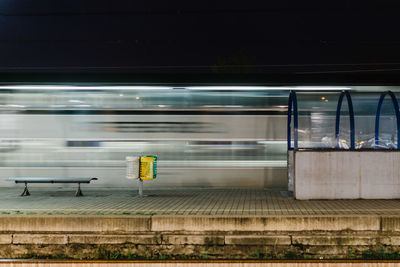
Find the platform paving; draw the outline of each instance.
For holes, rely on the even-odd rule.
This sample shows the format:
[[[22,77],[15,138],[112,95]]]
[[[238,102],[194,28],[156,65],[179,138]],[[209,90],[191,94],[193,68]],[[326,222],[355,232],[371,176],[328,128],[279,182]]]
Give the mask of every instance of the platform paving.
[[[70,215],[119,215],[131,216],[156,215],[175,215],[198,216],[206,215],[217,216],[267,216],[274,215],[278,216],[297,215],[301,216],[320,215],[400,215],[400,200],[323,200],[301,201],[288,196],[287,192],[283,190],[257,189],[222,189],[200,188],[179,188],[151,189],[145,190],[145,197],[139,197],[135,188],[131,189],[102,189],[84,188],[84,197],[75,197],[73,188],[66,189],[53,187],[41,188],[30,188],[31,196],[20,197],[23,187],[0,188],[0,216],[19,215],[23,216]]]

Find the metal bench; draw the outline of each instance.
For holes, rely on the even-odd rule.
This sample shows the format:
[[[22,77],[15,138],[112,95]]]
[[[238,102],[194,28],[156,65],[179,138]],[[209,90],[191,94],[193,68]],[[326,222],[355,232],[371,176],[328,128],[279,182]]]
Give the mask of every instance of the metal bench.
[[[14,177],[6,179],[9,181],[13,181],[16,183],[23,183],[25,184],[25,188],[21,196],[29,196],[30,194],[28,190],[27,184],[30,183],[78,183],[78,188],[76,193],[75,196],[83,196],[80,186],[81,183],[90,183],[90,181],[94,180],[98,180],[98,178],[92,177],[94,178],[89,177],[71,178],[67,177],[65,178],[43,177]]]

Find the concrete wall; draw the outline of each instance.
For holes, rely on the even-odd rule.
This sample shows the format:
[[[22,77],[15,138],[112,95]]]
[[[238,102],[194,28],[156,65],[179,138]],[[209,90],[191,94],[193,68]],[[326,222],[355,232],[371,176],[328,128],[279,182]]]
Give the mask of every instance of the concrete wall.
[[[360,256],[362,252],[383,247],[397,252],[400,244],[400,217],[386,216],[253,216],[236,217],[232,216],[159,216],[137,216],[115,217],[94,216],[90,217],[42,217],[26,216],[0,217],[0,258],[47,258],[106,259],[116,255],[127,257],[134,255],[139,259],[184,259],[259,259],[316,258],[344,258]]]
[[[391,199],[400,198],[400,151],[296,151],[293,158],[294,172],[294,192],[296,199],[360,199]]]

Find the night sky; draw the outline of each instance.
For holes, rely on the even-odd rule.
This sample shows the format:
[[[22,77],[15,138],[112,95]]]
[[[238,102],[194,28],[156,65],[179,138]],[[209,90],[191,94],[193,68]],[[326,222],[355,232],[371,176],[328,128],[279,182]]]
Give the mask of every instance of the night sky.
[[[217,72],[221,71],[270,72],[345,72],[399,70],[400,66],[400,1],[242,1],[237,3],[233,1],[183,1],[149,0],[145,1],[63,0],[0,0],[0,72],[27,72],[31,71],[54,72],[86,72],[94,71],[127,72]],[[227,65],[236,65],[233,69]]]

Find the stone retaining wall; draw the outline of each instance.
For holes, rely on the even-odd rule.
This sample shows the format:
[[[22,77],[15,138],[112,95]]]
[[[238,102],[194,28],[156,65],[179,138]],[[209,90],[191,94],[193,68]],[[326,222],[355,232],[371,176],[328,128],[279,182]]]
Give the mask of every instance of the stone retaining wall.
[[[0,258],[73,258],[78,259],[125,258],[155,258],[159,259],[170,258],[205,258],[209,259],[222,258],[226,259],[245,258],[263,259],[268,258],[349,258],[359,255],[364,251],[372,251],[383,247],[388,251],[395,251],[400,244],[400,217],[384,216],[330,216],[228,217],[193,217],[177,216],[171,217],[157,216],[111,217],[0,217]]]

